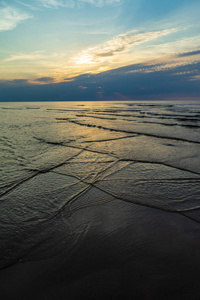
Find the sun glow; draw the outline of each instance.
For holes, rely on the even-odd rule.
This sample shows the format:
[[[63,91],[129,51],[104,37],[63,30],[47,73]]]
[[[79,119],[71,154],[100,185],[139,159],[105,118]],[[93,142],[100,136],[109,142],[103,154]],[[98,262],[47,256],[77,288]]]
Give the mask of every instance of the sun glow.
[[[89,64],[91,65],[95,63],[95,62],[92,55],[88,54],[84,54],[78,57],[73,58],[73,61],[77,64],[83,64],[81,65],[85,64]]]

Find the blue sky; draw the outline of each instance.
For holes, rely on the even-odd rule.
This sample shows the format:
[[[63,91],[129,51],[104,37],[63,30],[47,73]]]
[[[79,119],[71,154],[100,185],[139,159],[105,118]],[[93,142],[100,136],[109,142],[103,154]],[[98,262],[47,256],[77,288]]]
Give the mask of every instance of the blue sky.
[[[54,95],[53,100],[78,100],[143,99],[173,99],[200,99],[200,74],[199,70],[200,56],[200,1],[194,0],[170,0],[164,1],[150,0],[25,0],[0,1],[0,75],[1,101],[22,100],[48,100],[47,98]],[[160,79],[165,80],[165,85]]]

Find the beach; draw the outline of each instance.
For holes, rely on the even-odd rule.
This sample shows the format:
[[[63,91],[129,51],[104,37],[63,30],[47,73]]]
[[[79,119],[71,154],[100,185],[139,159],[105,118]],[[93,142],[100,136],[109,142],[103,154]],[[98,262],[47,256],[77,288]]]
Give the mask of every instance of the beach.
[[[1,103],[0,110],[1,117],[2,147],[1,156],[2,166],[0,204],[1,209],[0,228],[0,299],[153,299],[199,299],[200,295],[199,279],[200,269],[200,163],[200,108],[198,102],[164,101],[134,101],[112,102],[54,102]]]

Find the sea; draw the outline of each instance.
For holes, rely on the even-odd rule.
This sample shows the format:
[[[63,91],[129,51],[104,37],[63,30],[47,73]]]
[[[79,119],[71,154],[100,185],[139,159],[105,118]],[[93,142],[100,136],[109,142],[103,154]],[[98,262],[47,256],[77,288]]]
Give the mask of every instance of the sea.
[[[177,101],[166,101],[46,102],[20,102],[0,103],[1,150],[0,155],[1,168],[0,181],[0,292],[1,299],[171,299],[200,299],[200,156],[200,101]]]

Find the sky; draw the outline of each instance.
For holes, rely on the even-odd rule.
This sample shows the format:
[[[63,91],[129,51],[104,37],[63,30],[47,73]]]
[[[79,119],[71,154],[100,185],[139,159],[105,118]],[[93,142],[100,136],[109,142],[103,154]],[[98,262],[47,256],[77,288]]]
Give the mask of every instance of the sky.
[[[47,101],[82,100],[143,100],[200,99],[200,0],[77,0],[0,0],[0,101]]]

